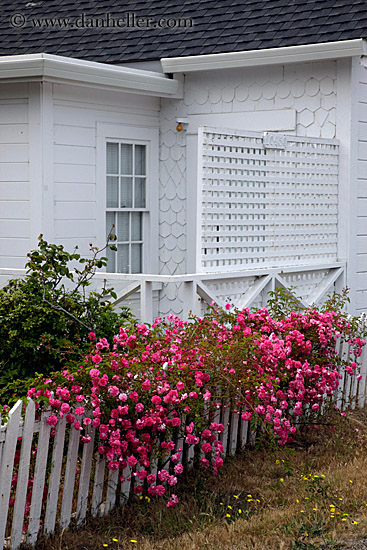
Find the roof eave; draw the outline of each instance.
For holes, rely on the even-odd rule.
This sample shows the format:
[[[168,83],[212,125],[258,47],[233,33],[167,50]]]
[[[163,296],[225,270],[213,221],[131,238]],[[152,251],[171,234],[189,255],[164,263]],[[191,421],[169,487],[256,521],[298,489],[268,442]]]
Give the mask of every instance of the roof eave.
[[[0,80],[22,79],[27,80],[34,78],[38,78],[67,81],[87,85],[94,85],[117,89],[128,92],[137,92],[141,94],[162,97],[172,96],[177,90],[178,83],[174,80],[153,72],[100,63],[41,53],[42,54],[32,54],[0,57]]]
[[[357,56],[366,55],[367,51],[366,44],[364,39],[349,40],[275,48],[224,53],[182,57],[162,58],[161,62],[164,73],[183,73],[199,71],[225,69],[278,64],[306,62]]]

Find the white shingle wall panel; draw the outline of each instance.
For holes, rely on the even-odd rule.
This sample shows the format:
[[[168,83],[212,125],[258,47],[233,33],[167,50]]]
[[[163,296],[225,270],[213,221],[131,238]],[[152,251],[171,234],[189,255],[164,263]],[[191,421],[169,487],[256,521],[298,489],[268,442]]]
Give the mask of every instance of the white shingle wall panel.
[[[168,99],[162,101],[160,116],[160,173],[159,210],[160,214],[159,225],[160,229],[159,238],[159,270],[161,274],[168,275],[186,273],[186,183],[185,179],[186,169],[186,152],[184,132],[176,132],[177,116],[185,117],[187,107],[179,100]],[[159,313],[162,317],[170,313],[181,314],[183,302],[178,294],[178,289],[174,290],[175,296],[172,301],[173,284],[166,284],[160,292]],[[186,102],[191,105],[195,103],[195,98],[198,90],[193,90],[186,96]],[[209,90],[203,90],[201,96],[201,102],[203,97],[207,99]]]
[[[315,117],[321,128],[326,121],[326,120],[329,115],[329,112],[324,109],[320,107],[320,108],[315,111]]]
[[[336,95],[334,92],[330,94],[321,94],[321,107],[329,111],[334,110],[335,112],[336,104]]]
[[[310,126],[314,121],[314,112],[309,110],[307,107],[300,112],[299,117],[299,123],[306,127]]]

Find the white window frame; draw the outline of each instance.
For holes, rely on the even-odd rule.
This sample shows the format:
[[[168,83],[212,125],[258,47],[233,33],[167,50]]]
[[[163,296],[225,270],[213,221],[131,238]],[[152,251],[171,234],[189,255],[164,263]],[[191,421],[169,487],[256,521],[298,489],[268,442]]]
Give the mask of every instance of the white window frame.
[[[159,189],[158,166],[158,129],[138,127],[121,124],[97,123],[96,179],[97,183],[96,201],[97,207],[97,240],[99,248],[106,245],[106,188],[106,143],[111,142],[146,145],[146,207],[138,210],[143,212],[142,273],[158,273],[158,257]]]

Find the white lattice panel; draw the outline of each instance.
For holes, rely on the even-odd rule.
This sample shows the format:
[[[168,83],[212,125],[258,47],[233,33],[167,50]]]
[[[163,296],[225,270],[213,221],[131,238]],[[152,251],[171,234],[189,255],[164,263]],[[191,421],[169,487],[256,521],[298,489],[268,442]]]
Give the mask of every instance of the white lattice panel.
[[[312,293],[322,282],[329,272],[326,268],[325,270],[309,271],[302,273],[287,273],[282,275],[283,280],[287,283],[288,286],[293,288],[296,295],[306,300]]]
[[[226,303],[228,299],[233,303],[238,302],[242,296],[251,286],[255,282],[256,278],[254,277],[248,277],[243,279],[237,280],[222,280],[206,281],[206,284],[208,287],[217,297],[222,303]]]
[[[337,260],[338,142],[334,140],[289,136],[286,150],[264,149],[262,134],[244,133],[204,129],[201,136],[202,188],[201,194],[202,216],[201,258],[203,271],[207,272],[237,269],[247,266],[257,266],[272,267],[305,264],[316,264],[326,260]]]

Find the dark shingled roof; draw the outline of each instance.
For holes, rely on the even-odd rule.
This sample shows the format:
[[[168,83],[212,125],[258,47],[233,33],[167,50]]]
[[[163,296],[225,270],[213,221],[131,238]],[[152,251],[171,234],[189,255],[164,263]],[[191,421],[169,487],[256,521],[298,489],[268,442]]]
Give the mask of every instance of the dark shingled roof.
[[[367,0],[126,0],[122,1],[110,0],[0,0],[0,55],[46,53],[115,64],[159,59],[165,57],[185,56],[288,46],[361,38],[365,38],[367,34]],[[119,27],[101,27],[95,18],[102,18],[105,22],[108,15],[115,20],[121,18]],[[133,17],[152,18],[149,29],[143,19],[139,23],[144,28],[132,27]],[[193,26],[175,26],[171,19],[190,18]],[[164,28],[159,28],[156,21],[165,18]],[[129,26],[124,25],[126,14],[129,14]],[[45,18],[60,20],[46,24]]]

